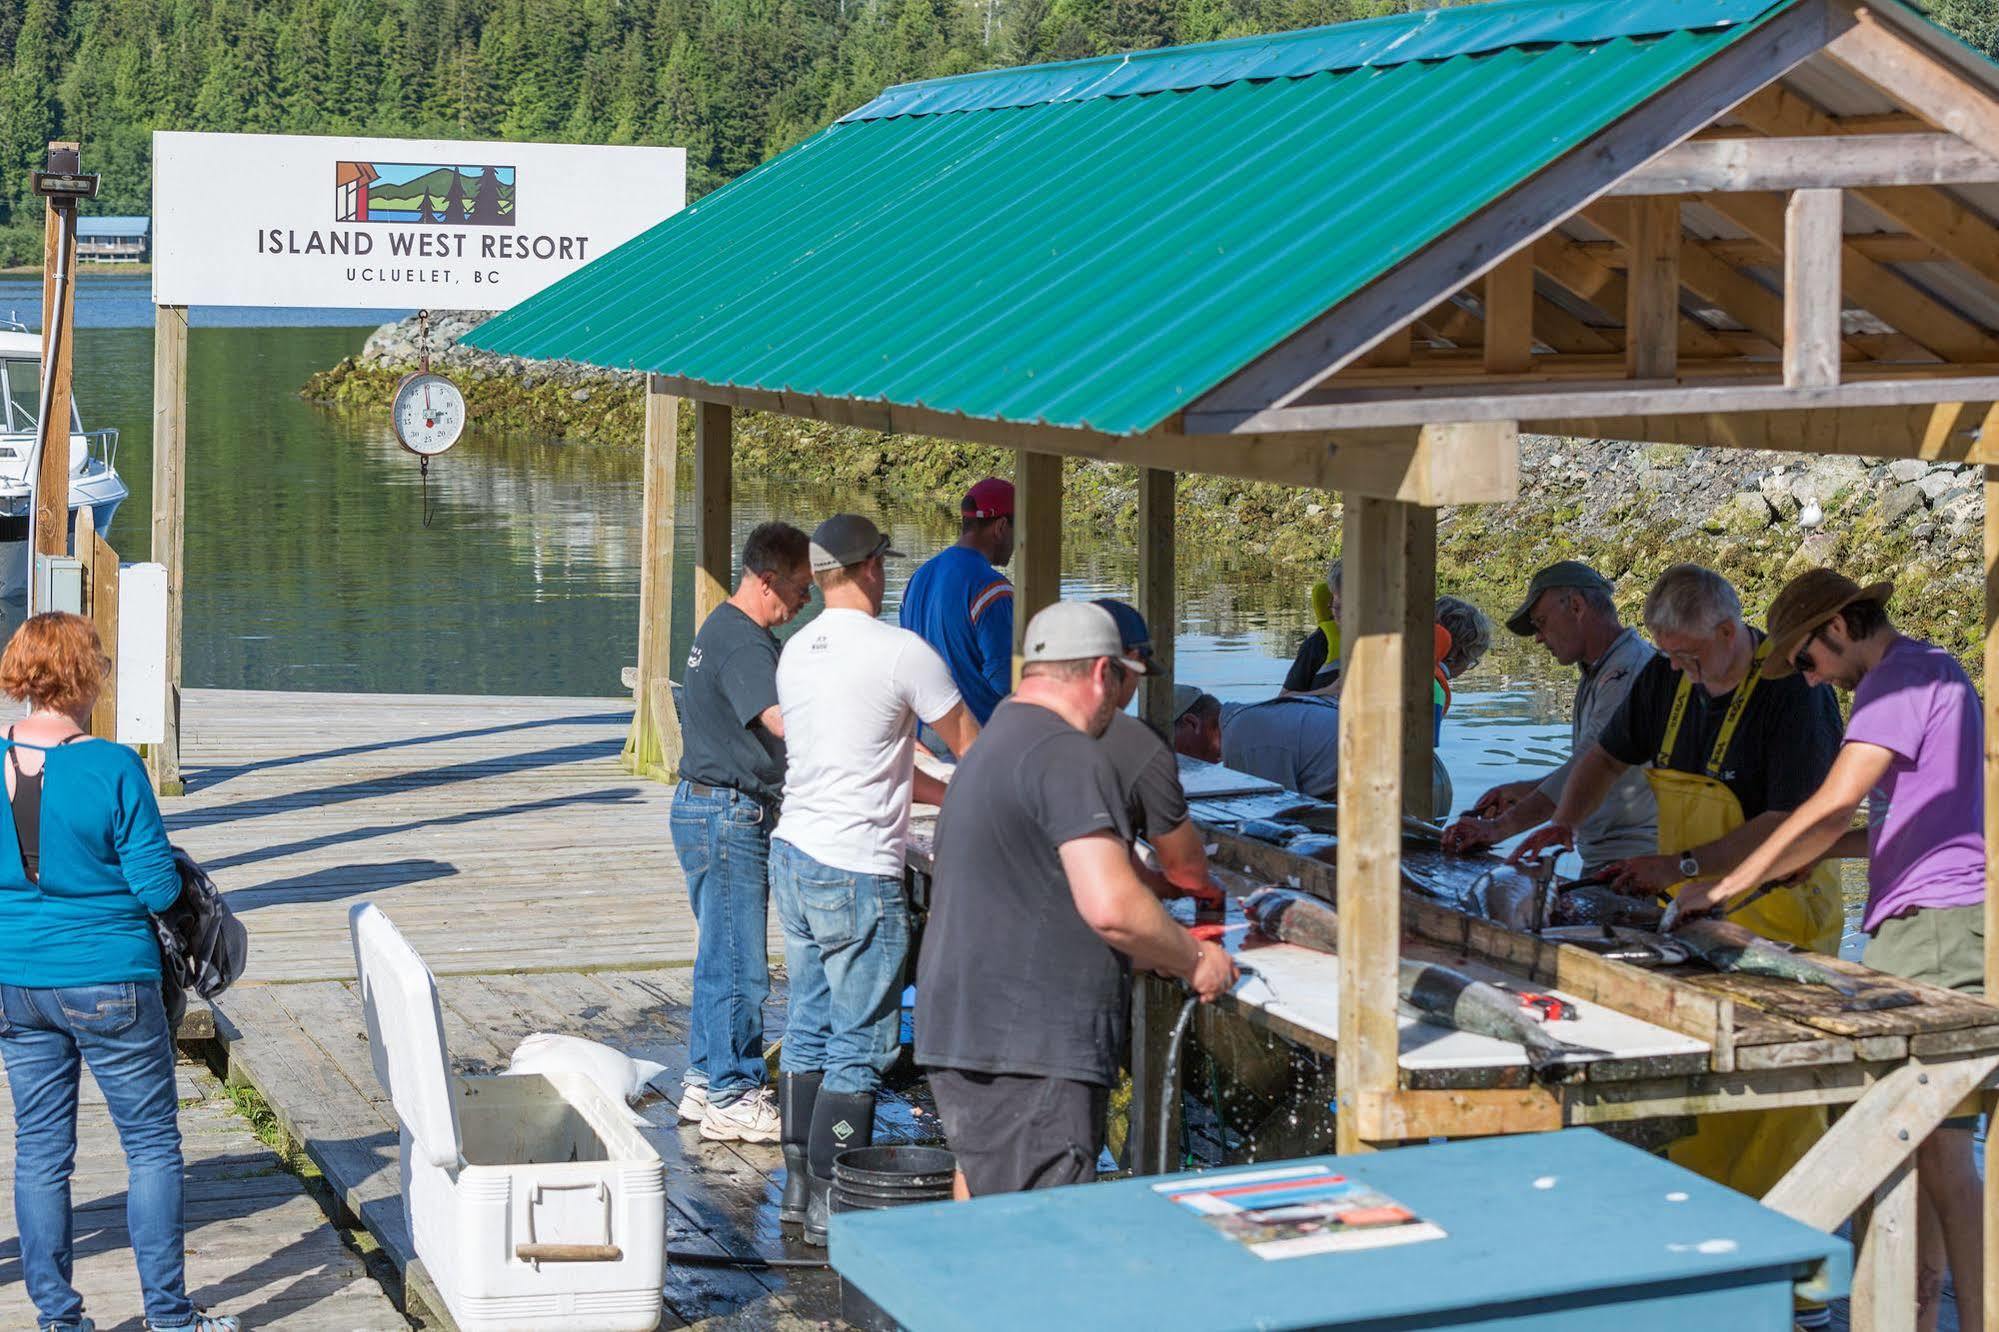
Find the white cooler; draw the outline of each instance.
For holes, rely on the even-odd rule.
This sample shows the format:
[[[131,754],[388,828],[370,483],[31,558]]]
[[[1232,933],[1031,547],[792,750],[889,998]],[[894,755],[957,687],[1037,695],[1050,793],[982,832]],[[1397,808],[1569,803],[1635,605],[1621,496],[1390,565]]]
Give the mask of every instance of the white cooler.
[[[435,982],[425,963],[378,908],[364,903],[349,913],[374,1068],[400,1120],[402,1193],[417,1255],[463,1332],[568,1329],[645,1332],[660,1321],[665,1239],[663,1165],[658,1155],[628,1122],[624,1108],[582,1075],[461,1076],[451,1073]]]

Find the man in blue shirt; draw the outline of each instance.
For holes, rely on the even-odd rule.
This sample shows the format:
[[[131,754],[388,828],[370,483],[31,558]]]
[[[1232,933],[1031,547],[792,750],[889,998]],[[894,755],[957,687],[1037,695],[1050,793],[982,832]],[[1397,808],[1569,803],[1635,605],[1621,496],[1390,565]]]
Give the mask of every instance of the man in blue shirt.
[[[1263,778],[1317,799],[1333,800],[1337,797],[1339,761],[1339,706],[1334,700],[1316,695],[1282,695],[1256,704],[1222,703],[1188,683],[1175,686],[1175,749],[1180,753]]]
[[[900,626],[919,635],[942,657],[967,708],[982,727],[988,721],[998,701],[1012,690],[1013,587],[998,567],[1009,563],[1015,546],[1014,486],[1005,479],[990,476],[974,485],[961,502],[960,540],[923,563],[904,589],[899,616]]]

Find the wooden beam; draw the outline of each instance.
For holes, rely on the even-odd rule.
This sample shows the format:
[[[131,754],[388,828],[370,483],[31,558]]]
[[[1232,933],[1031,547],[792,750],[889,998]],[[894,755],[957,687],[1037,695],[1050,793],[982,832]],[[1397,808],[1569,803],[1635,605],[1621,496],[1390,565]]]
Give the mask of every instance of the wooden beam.
[[[1944,305],[1891,270],[1843,246],[1841,271],[1846,303],[1868,310],[1886,323],[1946,360],[1965,361],[1990,360],[1999,355],[1999,339]],[[1782,246],[1785,232],[1785,206],[1779,197],[1762,194],[1700,195],[1700,201],[1766,243]]]
[[[1975,80],[1961,72],[1949,57],[1958,58],[1958,50],[1945,45],[1941,32],[1922,32],[1923,45],[1912,39],[1912,30],[1903,24],[1922,24],[1922,19],[1888,14],[1865,5],[1855,10],[1856,23],[1831,41],[1826,49],[1832,58],[1878,88],[1903,107],[1987,153],[1999,156],[1999,100],[1989,82]]]
[[[1485,368],[1491,372],[1512,373],[1530,369],[1533,359],[1535,311],[1534,268],[1531,253],[1523,250],[1507,258],[1484,275],[1485,336],[1483,346]]]
[[[733,438],[733,410],[726,405],[704,402],[698,407],[695,424],[695,463],[696,557],[694,574],[695,630],[729,597],[733,586],[734,556],[732,537],[733,501],[732,466]]]
[[[1844,235],[1843,243],[1866,257],[1884,263],[1950,262],[1952,257],[1935,244],[1919,236],[1890,233]],[[1781,263],[1781,253],[1753,237],[1700,241],[1697,246],[1726,263],[1774,265]],[[1614,267],[1622,262],[1620,256],[1606,255],[1602,261]]]
[[[1628,290],[1625,276],[1614,267],[1607,253],[1598,252],[1558,234],[1551,234],[1536,241],[1532,253],[1536,268],[1570,291],[1607,313],[1622,314],[1628,309]],[[1738,351],[1723,338],[1681,311],[1679,325],[1679,349],[1684,358],[1735,356]],[[1623,261],[1622,249],[1617,249],[1618,263]]]
[[[1897,1162],[1921,1144],[1963,1100],[1999,1069],[1999,1053],[1961,1060],[1911,1060],[1878,1082],[1824,1134],[1761,1200],[1765,1206],[1822,1230],[1831,1231],[1847,1219],[1889,1178]]]
[[[1914,1158],[1903,1157],[1876,1194],[1857,1256],[1849,1304],[1850,1327],[1856,1332],[1906,1332],[1914,1328],[1917,1303],[1917,1208],[1918,1173]]]
[[[1432,760],[1434,744],[1433,653],[1429,650],[1435,618],[1437,546],[1436,537],[1436,509],[1414,505],[1407,508],[1404,524],[1405,593],[1401,626],[1406,646],[1403,655],[1402,770],[1403,812],[1428,821],[1445,815],[1432,807]],[[1482,442],[1490,452],[1508,451],[1517,462],[1517,445],[1489,435]],[[1475,431],[1476,427],[1459,427],[1461,431]]]
[[[164,566],[166,587],[165,721],[162,741],[146,747],[145,755],[150,782],[158,795],[181,795],[184,789],[179,764],[184,569],[185,455],[187,412],[188,309],[184,306],[160,306],[156,308],[153,382],[151,560]]]
[[[1754,413],[1963,402],[1989,402],[1999,398],[1999,376],[1864,380],[1817,388],[1769,384],[1652,382],[1598,383],[1552,388],[1539,384],[1493,385],[1474,393],[1454,385],[1431,393],[1415,388],[1352,390],[1305,405],[1252,413],[1188,415],[1189,431],[1267,433],[1287,430],[1325,432],[1419,424],[1425,420],[1488,422],[1507,419],[1537,423],[1587,417],[1666,416],[1680,414]]]
[[[1410,363],[1412,348],[1411,329],[1406,326],[1381,341],[1362,358],[1363,363],[1372,366],[1405,366]]]
[[[1545,1087],[1513,1089],[1420,1091],[1404,1089],[1388,1093],[1363,1093],[1359,1106],[1363,1134],[1371,1141],[1419,1141],[1435,1137],[1459,1138],[1551,1131],[1563,1128],[1564,1116],[1561,1096]]]
[[[1631,170],[1705,126],[1718,106],[1732,106],[1821,50],[1831,33],[1851,20],[1823,4],[1805,4],[1783,11],[1623,116],[1551,165],[1303,328],[1199,399],[1193,409],[1205,413],[1287,406],[1382,339],[1547,230],[1581,200],[1591,200]]]
[[[1679,202],[1671,199],[1643,199],[1628,204],[1631,250],[1626,317],[1626,374],[1633,379],[1666,379],[1676,374],[1680,283],[1679,264],[1681,237]]]
[[[1018,575],[1014,597],[1014,680],[1018,682],[1026,624],[1037,611],[1061,598],[1063,494],[1062,459],[1058,456],[1021,449],[1015,453],[1015,515]]]
[[[1843,194],[1837,189],[1800,189],[1792,194],[1786,209],[1784,383],[1793,387],[1833,385],[1839,383],[1841,320],[1841,242],[1843,231]]]
[[[644,470],[641,534],[638,670],[632,727],[623,755],[625,767],[636,774],[674,781],[682,748],[680,727],[671,696],[674,550],[679,399],[661,390],[657,376],[649,376],[645,400],[644,433]]]
[[[1879,186],[1933,186],[1999,182],[1999,160],[1951,134],[1924,133],[1852,137],[1738,138],[1687,142],[1667,151],[1617,183],[1607,193],[1612,197]]]
[[[1138,529],[1139,533],[1138,606],[1153,636],[1154,662],[1161,674],[1142,679],[1139,698],[1139,716],[1170,739],[1173,727],[1172,702],[1175,677],[1175,642],[1177,619],[1175,575],[1176,519],[1175,473],[1164,469],[1139,468]]]
[[[35,553],[61,556],[69,553],[69,477],[76,285],[74,233],[76,206],[72,201],[59,204],[52,198],[45,201],[42,368],[54,367],[51,397],[46,407],[47,419],[38,421],[40,453],[28,571],[32,586]],[[54,169],[59,152],[74,162],[78,145],[69,141],[48,144],[50,166]],[[59,268],[68,275],[60,320],[54,317],[57,303],[56,275]]]
[[[1348,495],[1344,509],[1342,639],[1346,668],[1340,713],[1341,787],[1337,818],[1341,854],[1338,861],[1339,1040],[1336,1053],[1337,1149],[1342,1152],[1364,1151],[1362,1095],[1392,1095],[1398,1087],[1398,979],[1400,944],[1400,835],[1405,651],[1411,650],[1404,633],[1407,594],[1409,505]]]
[[[1925,187],[1903,187],[1858,190],[1858,198],[1987,280],[1999,285],[1999,229],[1944,191]],[[1846,133],[1847,121],[1832,117],[1800,95],[1778,84],[1747,99],[1734,113],[1759,130],[1771,135],[1809,135]],[[1848,243],[1870,258],[1885,262],[1896,261],[1892,256],[1871,251],[1874,240],[1850,238]]]

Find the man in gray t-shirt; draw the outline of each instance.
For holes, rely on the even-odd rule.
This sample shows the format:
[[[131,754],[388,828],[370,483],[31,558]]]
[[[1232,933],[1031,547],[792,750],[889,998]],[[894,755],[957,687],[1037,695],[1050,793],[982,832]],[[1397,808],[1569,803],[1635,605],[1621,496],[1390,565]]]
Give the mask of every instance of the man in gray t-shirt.
[[[1563,561],[1537,572],[1520,609],[1506,623],[1511,633],[1539,640],[1559,664],[1580,669],[1572,716],[1571,756],[1551,773],[1497,786],[1483,794],[1470,812],[1445,832],[1446,849],[1470,853],[1541,825],[1553,813],[1578,755],[1588,752],[1657,651],[1633,629],[1623,625],[1613,602],[1611,583],[1594,569],[1577,561]],[[1587,875],[1622,860],[1657,852],[1657,804],[1642,770],[1634,767],[1620,777],[1600,807],[1576,829],[1576,847]]]
[[[1089,1181],[1102,1143],[1105,1103],[1121,1054],[1126,976],[1133,965],[1184,978],[1205,1000],[1232,986],[1236,972],[1224,949],[1198,940],[1170,918],[1133,868],[1122,792],[1108,756],[1097,742],[1115,713],[1126,673],[1143,667],[1126,656],[1110,613],[1089,603],[1063,602],[1037,613],[1024,634],[1022,680],[960,762],[947,788],[937,828],[933,904],[918,968],[917,1060],[927,1071],[962,1176],[961,1190],[974,1195]]]

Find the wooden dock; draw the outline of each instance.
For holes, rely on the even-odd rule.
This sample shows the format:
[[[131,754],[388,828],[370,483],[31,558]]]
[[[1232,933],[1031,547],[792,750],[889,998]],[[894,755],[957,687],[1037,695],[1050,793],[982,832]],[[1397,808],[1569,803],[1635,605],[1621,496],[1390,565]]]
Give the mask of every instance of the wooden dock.
[[[300,1179],[261,1141],[206,1070],[184,1061],[179,1070],[182,1133],[186,1163],[186,1273],[189,1293],[198,1306],[241,1317],[246,1327],[314,1332],[403,1328],[408,1326],[353,1248],[346,1245]],[[126,1166],[100,1090],[86,1074],[79,1117],[77,1163],[72,1181],[76,1239],[74,1281],[99,1329],[135,1332],[143,1323],[141,1296],[124,1217]],[[34,1327],[37,1315],[23,1287],[12,1197],[13,1139],[0,1134],[0,1325]]]
[[[778,1148],[707,1143],[673,1114],[685,1044],[695,932],[668,830],[669,786],[632,777],[618,765],[631,705],[617,700],[380,696],[190,691],[184,712],[186,795],[165,804],[172,836],[206,864],[252,932],[248,979],[218,1000],[216,1024],[232,1073],[256,1087],[344,1202],[399,1264],[425,1314],[440,1312],[412,1249],[398,1193],[394,1115],[374,1078],[353,979],[346,912],[361,900],[381,905],[438,974],[448,1041],[460,1071],[494,1071],[530,1031],[557,1031],[589,1037],[670,1066],[640,1110],[668,1169],[670,1248],[711,1258],[819,1257],[779,1231],[775,1214],[780,1166]],[[666,1326],[805,1327],[836,1317],[838,1287],[827,1271],[760,1270],[669,1261]],[[884,1106],[881,1132],[907,1141],[932,1137],[930,1120],[899,1100]],[[766,1029],[781,1032],[783,988],[778,980]]]

